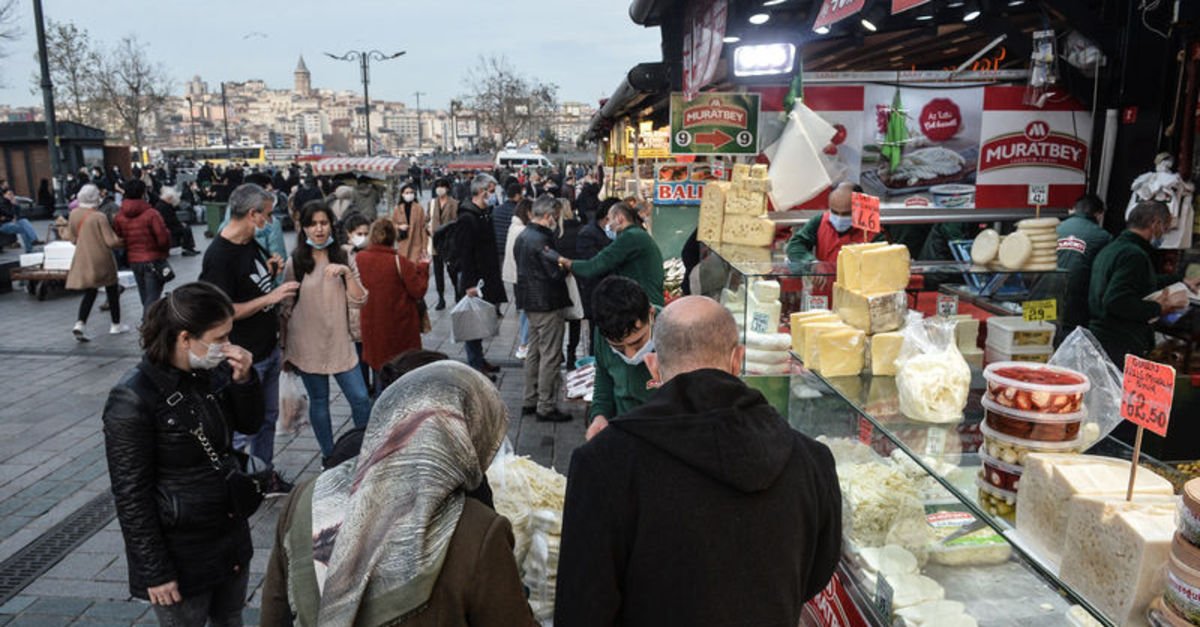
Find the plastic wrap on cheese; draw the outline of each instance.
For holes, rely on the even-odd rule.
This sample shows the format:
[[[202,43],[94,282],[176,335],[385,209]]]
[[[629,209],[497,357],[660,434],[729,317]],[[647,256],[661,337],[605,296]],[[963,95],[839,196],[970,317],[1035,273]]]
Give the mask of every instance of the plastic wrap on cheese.
[[[906,528],[905,519],[926,527],[923,505],[914,484],[905,473],[890,463],[877,462],[843,464],[838,466],[839,482],[849,515],[844,522],[848,536],[862,546],[882,546],[889,543],[889,537],[897,527]],[[927,541],[916,543],[899,541],[894,543],[909,549],[920,548],[926,545]]]
[[[901,413],[911,420],[940,424],[957,422],[962,419],[967,400],[971,376],[970,369],[955,343],[954,322],[949,320],[930,319],[922,321],[919,313],[913,312],[903,331],[904,340],[900,355],[896,360],[897,368],[896,380]]]

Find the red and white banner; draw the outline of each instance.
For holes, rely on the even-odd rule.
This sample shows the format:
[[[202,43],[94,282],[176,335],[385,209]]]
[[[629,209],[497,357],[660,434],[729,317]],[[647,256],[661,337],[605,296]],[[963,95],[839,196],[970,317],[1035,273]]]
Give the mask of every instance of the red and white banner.
[[[826,27],[856,14],[862,10],[865,4],[866,0],[824,0],[813,25],[814,30],[819,28]]]
[[[891,0],[891,14],[894,15],[918,6],[929,3],[932,0]]]
[[[722,53],[728,13],[728,0],[705,0],[688,6],[689,15],[686,21],[688,28],[683,40],[683,89],[686,99],[693,100],[702,88],[710,83],[714,77]]]

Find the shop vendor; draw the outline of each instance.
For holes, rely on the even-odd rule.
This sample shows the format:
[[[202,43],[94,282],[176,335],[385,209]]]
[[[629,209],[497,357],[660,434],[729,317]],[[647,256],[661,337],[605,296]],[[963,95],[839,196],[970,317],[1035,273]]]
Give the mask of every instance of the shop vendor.
[[[881,232],[872,238],[865,232],[852,226],[852,211],[851,196],[855,189],[853,183],[843,182],[838,185],[829,196],[829,210],[816,219],[811,219],[801,228],[793,233],[786,246],[786,253],[789,261],[799,263],[815,261],[834,263],[838,254],[843,245],[868,241],[881,241],[885,238]]]

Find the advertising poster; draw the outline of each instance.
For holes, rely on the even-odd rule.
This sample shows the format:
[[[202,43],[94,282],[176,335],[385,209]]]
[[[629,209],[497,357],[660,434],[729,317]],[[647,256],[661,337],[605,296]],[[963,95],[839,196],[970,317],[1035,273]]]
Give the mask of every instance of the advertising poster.
[[[759,151],[758,137],[761,100],[758,93],[703,93],[695,99],[687,100],[682,93],[672,93],[670,101],[670,151],[672,155],[756,155]]]
[[[670,206],[699,205],[703,197],[703,190],[706,183],[724,178],[721,164],[701,163],[662,163],[655,166],[654,204]]]

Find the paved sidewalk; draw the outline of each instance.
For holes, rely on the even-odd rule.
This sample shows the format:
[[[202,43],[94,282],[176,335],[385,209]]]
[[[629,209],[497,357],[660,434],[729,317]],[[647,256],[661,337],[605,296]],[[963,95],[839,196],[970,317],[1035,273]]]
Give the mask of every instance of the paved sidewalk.
[[[81,296],[63,292],[40,303],[16,284],[12,293],[0,295],[0,482],[0,563],[11,558],[28,568],[32,562],[59,559],[45,573],[22,587],[18,569],[0,573],[0,596],[15,588],[20,592],[0,607],[0,626],[109,625],[154,624],[148,604],[130,599],[122,538],[116,520],[111,518],[111,501],[100,417],[109,388],[140,359],[136,333],[108,336],[109,313],[99,310],[100,297],[89,319],[90,343],[76,343],[71,332]],[[484,345],[488,359],[502,367],[497,384],[512,416],[508,435],[518,452],[566,473],[571,451],[583,441],[583,403],[564,404],[577,418],[569,423],[549,424],[519,418],[522,398],[522,363],[512,357],[517,329],[517,314],[507,305],[499,336]],[[267,502],[251,522],[255,554],[251,567],[251,596],[245,616],[248,625],[258,624],[259,593],[281,501]],[[277,437],[276,464],[283,476],[299,481],[315,475],[319,468],[318,448],[309,428],[299,434]],[[449,341],[449,312],[430,309],[434,329],[424,336],[424,346],[465,362],[462,346]],[[174,254],[170,260],[180,278],[168,287],[197,277],[202,257],[184,258]],[[142,311],[134,288],[121,295],[122,320],[136,327]],[[338,433],[349,423],[349,409],[336,386],[332,414]],[[68,534],[82,535],[76,547],[65,552],[42,548],[63,545]],[[201,249],[209,245],[200,226],[193,227]],[[99,517],[98,531],[80,522]],[[427,303],[437,302],[432,279]],[[34,223],[41,233],[47,223]]]

